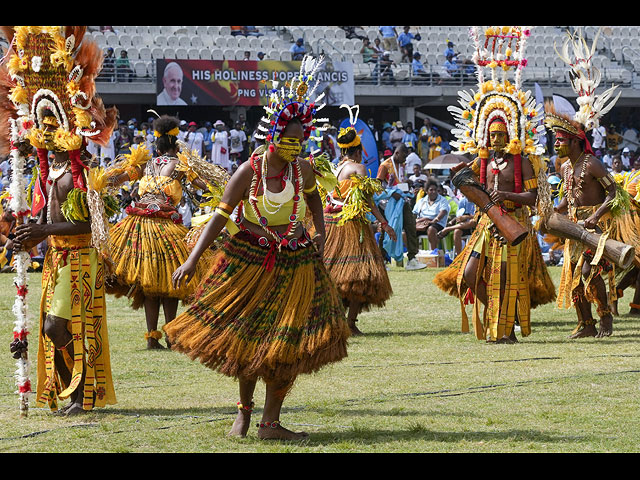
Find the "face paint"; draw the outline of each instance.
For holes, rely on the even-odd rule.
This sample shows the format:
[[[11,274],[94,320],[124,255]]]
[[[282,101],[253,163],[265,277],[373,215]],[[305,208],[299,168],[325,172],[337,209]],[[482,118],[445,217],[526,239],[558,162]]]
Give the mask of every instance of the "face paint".
[[[568,156],[569,152],[569,142],[567,138],[561,137],[557,137],[554,145],[554,149],[558,156],[562,158]]]
[[[490,133],[490,138],[491,146],[495,152],[502,152],[506,147],[506,143],[507,135],[503,132],[498,131]]]
[[[287,162],[292,162],[296,160],[302,151],[302,144],[298,138],[287,137],[283,137],[279,143],[275,146],[277,155]]]

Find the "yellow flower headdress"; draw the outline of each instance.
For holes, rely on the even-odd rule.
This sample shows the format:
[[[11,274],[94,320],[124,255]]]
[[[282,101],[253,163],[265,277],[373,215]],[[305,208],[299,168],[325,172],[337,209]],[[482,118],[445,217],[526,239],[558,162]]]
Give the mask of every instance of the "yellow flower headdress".
[[[81,149],[85,137],[103,146],[108,141],[116,122],[117,113],[115,109],[105,109],[103,103],[95,94],[95,79],[102,66],[103,54],[98,46],[85,37],[87,26],[8,26],[3,28],[4,35],[11,42],[6,61],[2,68],[3,79],[0,94],[11,102],[2,105],[4,113],[17,120],[23,135],[34,147],[70,151]]]
[[[447,107],[457,122],[456,128],[451,131],[457,138],[450,144],[461,153],[471,153],[486,158],[490,147],[489,136],[489,128],[497,118],[504,122],[509,138],[508,152],[514,154],[541,155],[545,149],[540,144],[540,139],[544,136],[545,132],[542,122],[544,110],[536,101],[529,91],[522,91],[522,70],[527,64],[524,53],[527,40],[530,35],[530,28],[521,26],[505,26],[501,27],[472,27],[470,33],[476,48],[473,58],[477,70],[478,86],[476,91],[459,91],[459,106]],[[488,67],[491,78],[485,78],[485,71]],[[507,78],[511,72],[514,77],[512,81]]]

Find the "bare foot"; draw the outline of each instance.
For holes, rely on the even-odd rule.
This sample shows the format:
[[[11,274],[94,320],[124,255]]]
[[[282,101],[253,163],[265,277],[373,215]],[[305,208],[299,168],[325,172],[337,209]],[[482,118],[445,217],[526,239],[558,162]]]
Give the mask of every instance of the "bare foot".
[[[611,336],[613,332],[613,318],[611,315],[607,315],[600,319],[600,328],[596,338],[600,338],[607,337]]]
[[[596,337],[598,334],[598,332],[595,326],[596,325],[586,325],[575,333],[569,336],[570,339],[584,338],[591,337]]]
[[[352,335],[355,336],[360,336],[364,335],[358,328],[356,324],[357,321],[349,321],[349,325],[351,332]]]
[[[247,435],[248,430],[250,426],[251,412],[239,410],[231,430],[227,436],[245,438]]]
[[[65,416],[74,416],[84,414],[86,414],[88,410],[84,410],[81,404],[76,403],[72,403],[66,408],[63,414]]]
[[[611,309],[612,315],[617,316],[619,316],[618,307],[618,303],[619,302],[615,301],[611,303]]]
[[[162,346],[157,339],[152,338],[148,338],[147,341],[147,349],[150,350],[158,349],[161,350],[166,348]]]
[[[258,425],[258,438],[265,440],[280,440],[299,441],[307,439],[310,436],[305,432],[293,432],[281,426],[280,422],[276,421],[271,423],[267,422]]]

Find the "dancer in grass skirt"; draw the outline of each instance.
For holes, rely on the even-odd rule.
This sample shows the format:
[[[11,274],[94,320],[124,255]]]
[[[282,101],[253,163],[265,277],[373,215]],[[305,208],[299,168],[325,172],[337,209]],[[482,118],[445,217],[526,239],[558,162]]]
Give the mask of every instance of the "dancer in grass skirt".
[[[303,144],[314,130],[316,106],[308,101],[307,88],[320,62],[307,58],[302,63],[301,77],[290,88],[291,97],[274,88],[267,110],[269,117],[261,127],[265,132],[266,145],[259,148],[233,175],[213,216],[202,233],[189,258],[172,276],[176,288],[192,280],[204,253],[226,225],[231,238],[216,252],[211,270],[197,288],[192,305],[164,329],[175,349],[225,375],[239,379],[238,415],[229,434],[243,437],[247,435],[251,419],[254,391],[259,378],[266,383],[266,398],[257,433],[259,438],[298,440],[308,437],[305,432],[291,432],[280,424],[280,413],[284,399],[299,375],[315,372],[324,366],[347,357],[347,340],[350,335],[341,299],[322,262],[325,234],[321,199],[317,192],[316,179],[311,164],[299,158]],[[316,234],[313,239],[302,225],[307,208],[311,210]],[[239,204],[239,213],[235,222],[230,221],[230,216]]]

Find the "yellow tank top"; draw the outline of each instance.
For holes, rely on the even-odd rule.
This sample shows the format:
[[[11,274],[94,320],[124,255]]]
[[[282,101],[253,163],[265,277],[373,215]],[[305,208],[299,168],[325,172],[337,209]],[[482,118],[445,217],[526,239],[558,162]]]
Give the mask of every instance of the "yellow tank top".
[[[263,196],[259,196],[257,200],[258,211],[268,220],[268,226],[279,226],[288,225],[291,221],[290,216],[292,215],[294,202],[293,199],[283,204],[282,205],[278,212],[271,214],[267,212],[263,205]],[[243,199],[243,213],[246,220],[256,225],[260,225],[260,223],[247,199]],[[301,199],[298,204],[297,220],[301,221],[305,218],[306,212],[306,203],[302,194]]]
[[[139,181],[138,191],[140,196],[148,193],[152,194],[156,194],[164,193],[170,200],[174,206],[178,205],[182,196],[182,187],[180,181],[166,176],[158,176],[144,175]]]

